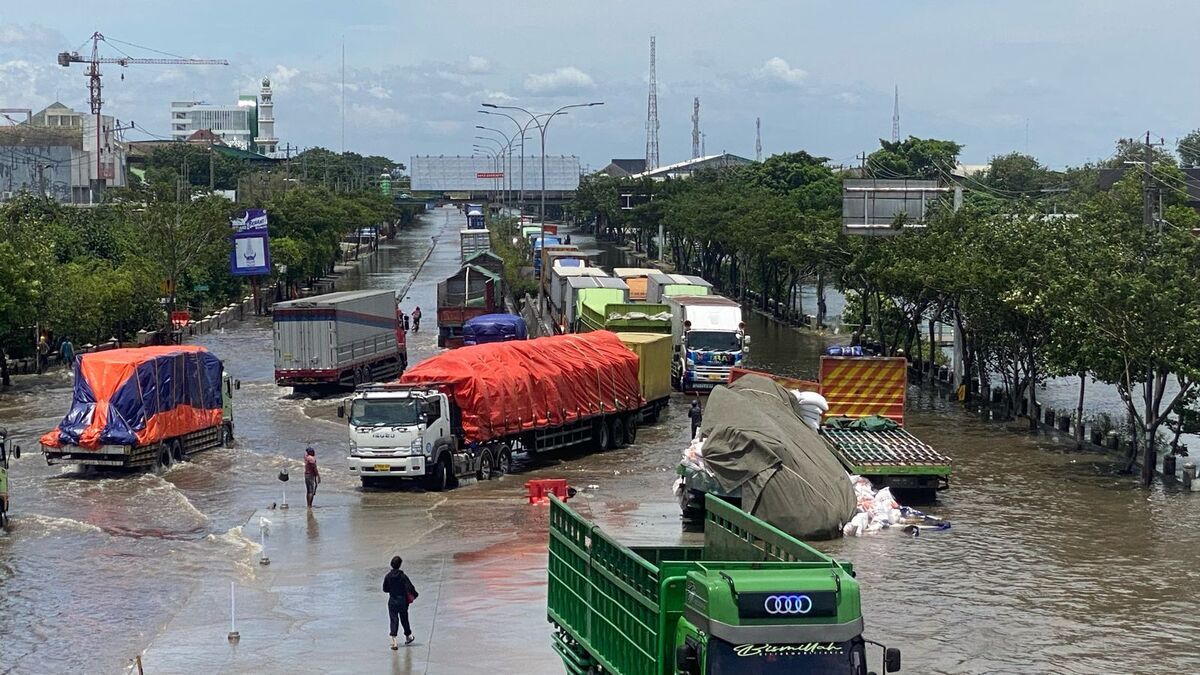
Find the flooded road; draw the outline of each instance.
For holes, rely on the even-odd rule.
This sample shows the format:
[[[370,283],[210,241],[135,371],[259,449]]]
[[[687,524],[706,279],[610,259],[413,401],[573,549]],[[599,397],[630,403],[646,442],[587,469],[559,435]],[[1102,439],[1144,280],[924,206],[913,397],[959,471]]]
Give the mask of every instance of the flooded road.
[[[688,432],[684,406],[673,405],[659,425],[642,429],[634,446],[597,455],[564,457],[496,481],[473,483],[444,494],[362,489],[345,468],[346,432],[334,415],[335,401],[294,400],[272,382],[270,321],[258,318],[198,341],[225,359],[228,370],[243,383],[235,404],[236,446],[208,451],[163,473],[119,478],[83,477],[44,465],[35,438],[58,422],[69,400],[68,376],[20,377],[14,390],[0,397],[0,420],[27,452],[12,468],[13,524],[0,542],[0,673],[122,672],[141,653],[148,673],[203,672],[561,672],[544,616],[546,509],[525,504],[523,482],[532,477],[563,477],[584,489],[572,504],[631,544],[685,542],[671,488],[674,467]],[[1068,445],[976,419],[944,400],[914,388],[910,391],[912,431],[957,461],[951,489],[932,511],[953,521],[953,529],[912,539],[893,532],[817,545],[854,562],[863,586],[868,637],[904,649],[905,673],[1196,672],[1200,667],[1188,644],[1200,625],[1188,595],[1199,579],[1200,533],[1192,495],[1165,489],[1141,490],[1106,457],[1074,452]],[[402,288],[436,236],[440,238],[402,308],[420,307],[432,319],[436,282],[457,269],[459,212],[439,209],[384,247],[352,284],[370,288]],[[751,314],[752,367],[813,378],[822,341]],[[388,558],[398,553],[422,595],[411,611],[418,643],[399,652],[387,650],[385,599],[379,588]],[[309,444],[317,448],[324,478],[312,513],[303,510],[300,452]],[[411,363],[435,353],[436,328],[432,322],[409,340]],[[237,600],[238,646],[229,645],[231,581]],[[286,466],[294,479],[283,485],[275,477]],[[272,564],[259,565],[261,539]]]

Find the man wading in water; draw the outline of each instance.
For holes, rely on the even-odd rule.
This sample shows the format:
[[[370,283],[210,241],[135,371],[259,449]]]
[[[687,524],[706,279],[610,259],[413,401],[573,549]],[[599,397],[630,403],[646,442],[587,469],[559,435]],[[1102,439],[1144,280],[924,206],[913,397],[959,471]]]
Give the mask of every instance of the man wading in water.
[[[320,476],[315,455],[315,450],[311,447],[308,447],[304,458],[306,497],[308,509],[312,509],[314,496],[320,481]]]

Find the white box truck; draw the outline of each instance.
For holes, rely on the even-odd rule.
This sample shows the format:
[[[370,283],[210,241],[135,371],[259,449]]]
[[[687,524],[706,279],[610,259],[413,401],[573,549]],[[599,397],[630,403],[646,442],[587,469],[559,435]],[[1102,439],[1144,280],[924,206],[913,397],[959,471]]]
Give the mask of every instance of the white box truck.
[[[490,232],[485,229],[464,229],[460,231],[460,262],[464,264],[478,253],[490,250]]]
[[[362,383],[395,379],[408,364],[403,328],[398,321],[394,292],[390,290],[362,290],[333,293],[278,303],[272,307],[276,385],[303,389],[352,388]]]
[[[666,296],[666,304],[671,308],[673,349],[672,382],[682,392],[708,392],[717,385],[728,383],[731,368],[743,366],[749,350],[750,338],[745,332],[741,307],[737,302],[719,295],[699,296]]]

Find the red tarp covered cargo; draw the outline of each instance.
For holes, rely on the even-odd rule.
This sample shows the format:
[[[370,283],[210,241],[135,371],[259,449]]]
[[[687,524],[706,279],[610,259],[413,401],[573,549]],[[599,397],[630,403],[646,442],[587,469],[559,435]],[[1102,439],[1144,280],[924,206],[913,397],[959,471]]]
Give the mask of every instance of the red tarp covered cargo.
[[[222,424],[222,365],[216,356],[199,346],[163,346],[114,350],[84,354],[76,360],[73,397],[70,410],[56,429],[42,436],[41,444],[55,448],[68,444],[95,450],[104,445],[128,445],[143,446]]]
[[[459,406],[465,438],[469,442],[482,442],[518,431],[557,426],[598,415],[639,409],[643,405],[638,378],[638,357],[612,332],[597,331],[519,341],[476,345],[442,353],[418,364],[402,375],[400,382],[408,384],[437,384]]]

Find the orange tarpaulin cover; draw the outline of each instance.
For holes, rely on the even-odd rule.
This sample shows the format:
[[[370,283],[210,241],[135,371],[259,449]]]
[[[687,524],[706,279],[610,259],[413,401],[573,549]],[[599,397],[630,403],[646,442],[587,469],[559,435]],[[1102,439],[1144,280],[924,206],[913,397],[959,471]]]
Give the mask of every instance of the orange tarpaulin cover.
[[[636,410],[643,406],[638,379],[638,357],[610,331],[591,332],[472,346],[445,352],[422,362],[403,374],[399,382],[407,384],[439,384],[442,390],[454,399],[461,412],[461,422],[467,442],[484,442],[510,433],[560,425],[603,414]]]

